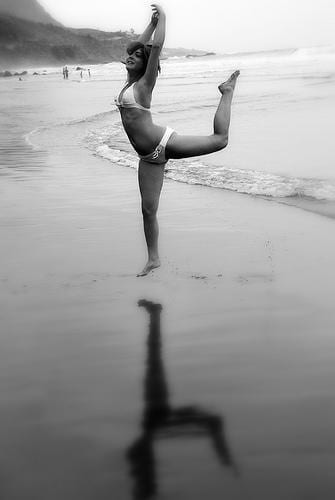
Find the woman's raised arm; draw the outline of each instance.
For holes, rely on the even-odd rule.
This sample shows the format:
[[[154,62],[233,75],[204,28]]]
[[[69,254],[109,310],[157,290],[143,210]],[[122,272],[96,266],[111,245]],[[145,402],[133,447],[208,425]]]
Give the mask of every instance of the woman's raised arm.
[[[157,4],[152,4],[153,12],[152,20],[153,18],[157,18],[157,23],[152,44],[151,50],[147,66],[144,76],[142,78],[143,83],[152,90],[155,85],[158,73],[159,63],[159,57],[164,44],[165,36],[165,29],[166,21],[165,14],[161,6]]]
[[[164,44],[165,38],[165,34],[166,18],[165,13],[163,9],[160,5],[156,4],[152,4],[153,12],[153,14],[152,18],[156,18],[157,20],[157,24],[155,30],[152,47],[156,47],[160,49],[160,52],[162,49]]]
[[[142,43],[145,44],[150,41],[152,35],[155,30],[156,26],[157,26],[158,18],[157,14],[153,13],[150,22],[142,34],[139,36],[137,41]]]

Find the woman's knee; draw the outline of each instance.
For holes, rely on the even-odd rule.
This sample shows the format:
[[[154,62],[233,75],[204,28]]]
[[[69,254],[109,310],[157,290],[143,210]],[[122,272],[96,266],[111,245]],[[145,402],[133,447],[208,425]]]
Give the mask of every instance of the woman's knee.
[[[142,201],[142,213],[143,217],[148,218],[155,217],[157,213],[158,206],[157,203],[149,201],[144,201],[146,200]]]
[[[227,147],[228,143],[228,134],[214,134],[213,137],[213,144],[216,152],[217,151],[221,150]]]

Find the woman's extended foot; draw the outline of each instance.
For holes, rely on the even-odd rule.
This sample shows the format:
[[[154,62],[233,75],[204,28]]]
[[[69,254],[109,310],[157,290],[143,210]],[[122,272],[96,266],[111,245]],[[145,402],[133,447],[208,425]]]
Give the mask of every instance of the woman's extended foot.
[[[234,91],[237,79],[240,74],[240,72],[241,71],[237,70],[230,76],[228,80],[222,83],[218,86],[219,91],[223,94],[228,91]]]
[[[157,260],[148,260],[148,261],[144,268],[137,276],[138,277],[146,276],[148,274],[153,270],[159,267],[160,267],[161,264],[159,259],[155,259]]]

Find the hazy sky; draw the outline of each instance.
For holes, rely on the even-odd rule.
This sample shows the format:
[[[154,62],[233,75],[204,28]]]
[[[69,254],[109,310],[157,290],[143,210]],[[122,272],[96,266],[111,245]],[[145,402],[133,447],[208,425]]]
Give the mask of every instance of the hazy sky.
[[[166,47],[176,47],[197,48],[222,52],[262,50],[275,48],[302,47],[320,45],[335,45],[335,0],[228,0],[164,0],[160,2],[167,14],[167,30]],[[92,27],[104,30],[126,30],[132,28],[137,32],[142,31],[150,15],[150,1],[136,0],[38,0],[57,19],[67,26],[78,27]]]

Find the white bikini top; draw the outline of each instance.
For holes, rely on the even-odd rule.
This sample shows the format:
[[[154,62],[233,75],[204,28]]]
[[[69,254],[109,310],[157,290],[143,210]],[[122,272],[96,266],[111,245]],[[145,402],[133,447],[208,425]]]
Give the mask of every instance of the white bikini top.
[[[150,111],[150,108],[145,107],[136,102],[134,94],[134,83],[129,86],[130,87],[125,86],[121,91],[119,95],[114,98],[115,105],[119,108],[121,107],[126,108],[136,108],[147,111]]]

